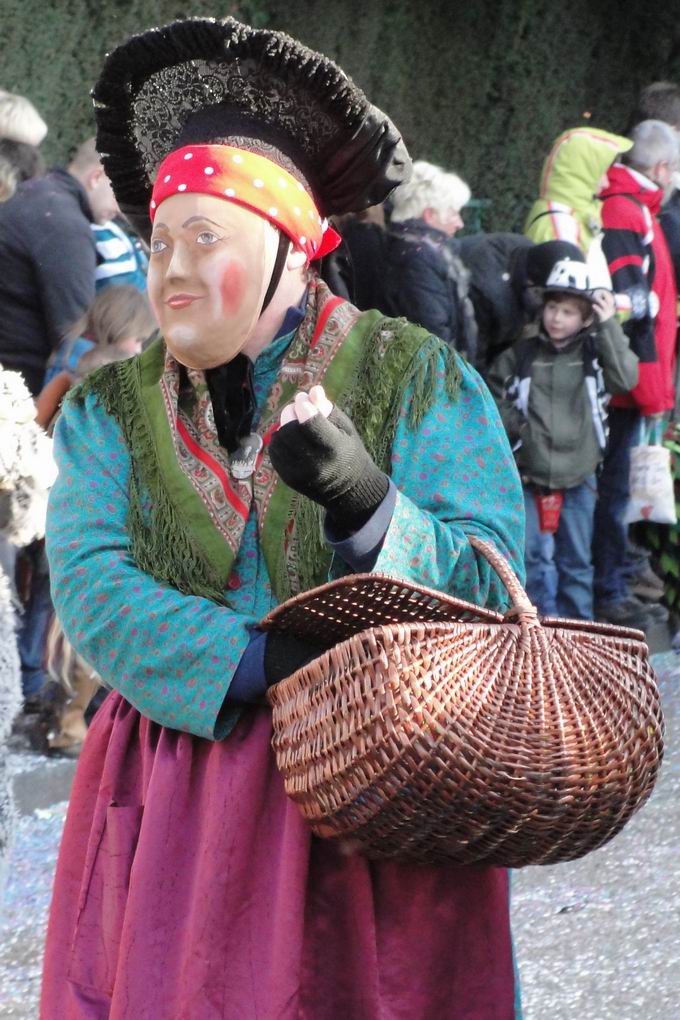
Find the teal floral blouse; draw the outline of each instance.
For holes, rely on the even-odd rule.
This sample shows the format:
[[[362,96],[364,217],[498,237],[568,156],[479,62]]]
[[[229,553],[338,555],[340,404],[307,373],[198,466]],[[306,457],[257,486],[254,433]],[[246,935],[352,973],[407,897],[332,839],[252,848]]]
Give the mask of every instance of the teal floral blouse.
[[[50,497],[47,538],[54,604],[68,639],[86,660],[141,713],[159,724],[217,740],[216,724],[230,681],[257,623],[275,604],[252,512],[229,583],[229,609],[199,597],[185,595],[142,572],[131,558],[126,528],[130,459],[118,425],[90,395],[83,405],[67,401],[55,432],[55,453],[60,471]],[[493,400],[475,370],[463,364],[461,389],[455,403],[446,397],[442,364],[435,402],[415,433],[407,425],[410,393],[406,393],[393,449],[391,476],[398,491],[393,514],[373,570],[421,583],[494,608],[506,604],[506,594],[499,580],[471,547],[466,537],[470,532],[492,540],[522,577],[524,511],[521,487],[510,448]],[[255,361],[256,402],[261,409],[293,333],[275,340]],[[336,558],[332,570],[334,576],[352,570]]]

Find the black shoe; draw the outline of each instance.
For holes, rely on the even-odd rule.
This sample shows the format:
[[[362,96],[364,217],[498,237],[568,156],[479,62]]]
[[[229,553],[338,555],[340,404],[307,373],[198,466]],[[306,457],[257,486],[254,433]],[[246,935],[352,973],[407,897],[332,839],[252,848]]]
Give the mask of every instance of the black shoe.
[[[631,578],[630,583],[631,593],[645,600],[658,601],[663,597],[664,591],[664,583],[654,572],[647,562],[639,568]]]
[[[35,751],[46,755],[48,747],[47,733],[51,723],[39,712],[27,712],[23,709],[14,721],[12,729],[12,749],[22,749]]]
[[[596,619],[619,626],[630,627],[642,630],[646,630],[660,623],[666,622],[668,618],[668,612],[664,607],[657,605],[652,605],[642,602],[634,596],[629,595],[624,598],[614,601],[598,603],[595,608]]]

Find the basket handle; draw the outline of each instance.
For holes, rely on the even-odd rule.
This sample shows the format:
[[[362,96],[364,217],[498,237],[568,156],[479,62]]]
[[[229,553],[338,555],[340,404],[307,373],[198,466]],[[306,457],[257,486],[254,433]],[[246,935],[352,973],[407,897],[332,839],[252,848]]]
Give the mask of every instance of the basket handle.
[[[473,548],[481,553],[497,574],[503,583],[511,599],[512,607],[505,615],[505,619],[511,619],[516,617],[521,624],[535,626],[540,626],[537,609],[532,603],[516,575],[505,558],[492,543],[475,535],[468,534],[467,538]]]

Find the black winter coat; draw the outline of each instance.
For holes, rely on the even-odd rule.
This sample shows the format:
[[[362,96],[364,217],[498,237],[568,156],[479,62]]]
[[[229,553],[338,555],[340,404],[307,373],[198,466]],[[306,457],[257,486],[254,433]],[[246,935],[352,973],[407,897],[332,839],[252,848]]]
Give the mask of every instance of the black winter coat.
[[[482,372],[499,353],[519,339],[528,316],[524,301],[526,251],[534,246],[532,242],[522,235],[513,233],[481,233],[462,238],[456,242],[460,256],[470,274],[470,294],[478,329],[478,366]]]
[[[468,275],[460,259],[456,257],[446,234],[428,226],[421,220],[412,219],[399,223],[392,223],[388,234],[384,310],[389,315],[402,316],[423,327],[464,353],[474,362],[476,351],[476,330],[467,292]]]
[[[90,227],[92,216],[84,189],[74,177],[64,171],[53,171],[47,175],[23,182],[9,200],[0,204],[0,364],[22,373],[32,394],[36,395],[41,390],[47,360],[66,332],[84,313],[94,298],[96,257],[93,235]]]

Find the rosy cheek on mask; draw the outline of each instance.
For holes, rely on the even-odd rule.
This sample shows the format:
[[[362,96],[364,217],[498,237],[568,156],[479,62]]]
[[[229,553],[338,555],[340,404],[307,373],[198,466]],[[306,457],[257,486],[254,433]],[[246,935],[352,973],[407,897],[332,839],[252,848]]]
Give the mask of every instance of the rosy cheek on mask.
[[[240,310],[247,282],[245,267],[237,261],[231,261],[227,266],[222,275],[219,286],[221,295],[223,312],[228,316],[234,316]]]

